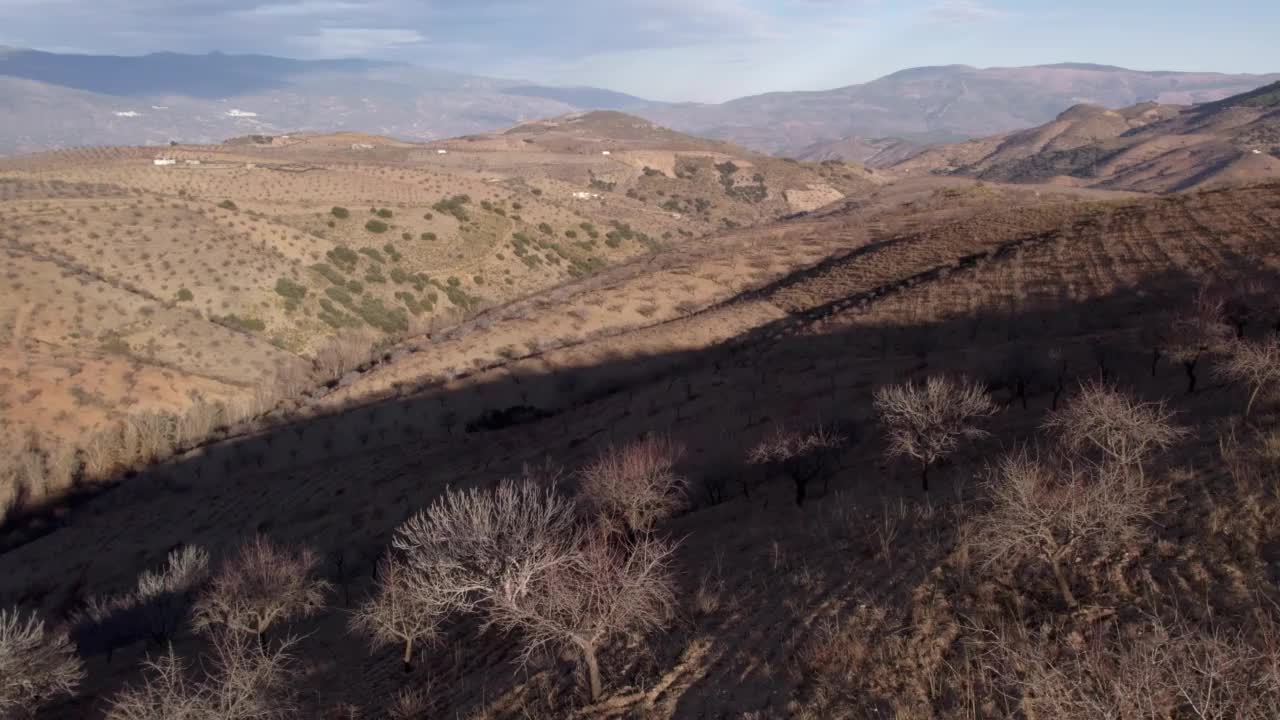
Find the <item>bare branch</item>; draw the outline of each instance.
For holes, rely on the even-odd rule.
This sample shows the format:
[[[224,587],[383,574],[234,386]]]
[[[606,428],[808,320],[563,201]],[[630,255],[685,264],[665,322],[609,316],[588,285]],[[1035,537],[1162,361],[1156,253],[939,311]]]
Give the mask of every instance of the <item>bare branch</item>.
[[[602,452],[597,459],[580,472],[581,491],[590,507],[603,517],[619,524],[632,534],[650,531],[656,523],[671,516],[685,505],[687,481],[676,473],[674,467],[683,455],[683,448],[664,437],[648,437],[617,448],[611,447]]]
[[[44,622],[31,615],[25,617],[17,609],[7,610],[0,609],[0,717],[18,717],[24,713],[33,713],[56,695],[74,695],[85,674],[80,659],[75,653],[66,633],[47,629]]]
[[[197,629],[206,630],[220,626],[236,632],[256,635],[261,639],[273,624],[311,615],[323,608],[330,583],[312,576],[320,564],[320,557],[308,549],[294,550],[277,546],[261,535],[241,546],[235,557],[225,563],[205,594],[197,601],[193,621]]]

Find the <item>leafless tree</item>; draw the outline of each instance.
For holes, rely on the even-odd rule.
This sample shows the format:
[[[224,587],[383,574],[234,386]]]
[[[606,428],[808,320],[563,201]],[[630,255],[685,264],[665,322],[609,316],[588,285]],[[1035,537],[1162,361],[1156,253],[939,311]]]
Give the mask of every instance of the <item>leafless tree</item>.
[[[11,610],[0,609],[0,717],[19,717],[26,713],[34,715],[35,711],[58,695],[73,695],[84,677],[82,664],[65,633],[47,628],[44,622],[33,615],[26,615],[15,608]]]
[[[157,571],[147,570],[139,576],[134,597],[137,604],[146,610],[151,636],[158,642],[168,639],[181,623],[186,610],[195,592],[201,588],[209,578],[209,557],[207,551],[198,546],[184,546],[169,552],[164,568]]]
[[[1176,317],[1170,327],[1166,343],[1170,356],[1182,363],[1188,381],[1187,394],[1195,393],[1198,381],[1197,370],[1200,362],[1205,355],[1219,349],[1231,336],[1231,332],[1224,319],[1224,301],[1218,294],[1202,288],[1188,308]]]
[[[683,454],[683,448],[668,438],[652,436],[618,447],[608,447],[592,462],[580,471],[580,487],[587,504],[602,517],[621,526],[623,530],[632,535],[651,531],[654,525],[681,509],[686,501],[687,481],[674,470]]]
[[[808,485],[814,480],[827,474],[834,453],[846,444],[847,438],[829,427],[819,424],[805,430],[795,431],[778,426],[748,453],[748,463],[782,468],[794,483],[797,506],[802,506],[806,497]]]
[[[1153,514],[1150,487],[1128,475],[1106,471],[1087,472],[1058,457],[1045,460],[1024,449],[1004,457],[989,471],[985,486],[992,508],[975,520],[970,537],[971,547],[985,566],[1037,564],[1050,571],[1065,602],[1073,608],[1077,604],[1067,567],[1070,562],[1088,556],[1099,557],[1140,537],[1143,522]]]
[[[889,442],[887,451],[890,457],[908,457],[920,462],[922,489],[928,492],[928,472],[934,464],[952,454],[963,440],[976,440],[988,434],[976,426],[975,421],[996,413],[995,404],[980,384],[934,376],[919,384],[912,382],[880,388],[876,393],[874,403],[888,434]]]
[[[1155,451],[1169,447],[1186,434],[1172,423],[1173,415],[1162,402],[1142,402],[1106,383],[1090,382],[1083,385],[1062,409],[1049,415],[1043,427],[1056,437],[1063,447],[1112,472],[1143,474],[1143,465]]]
[[[453,605],[465,610],[478,610],[496,588],[507,584],[522,585],[544,570],[563,561],[572,540],[576,511],[574,503],[559,493],[554,478],[542,481],[528,473],[520,480],[504,480],[492,491],[474,488],[460,491],[450,490],[426,510],[415,514],[396,530],[392,546],[403,552],[409,566],[433,578],[439,593]]]
[[[406,564],[404,560],[395,556],[388,556],[379,563],[376,589],[370,598],[356,610],[351,619],[352,628],[367,636],[375,649],[381,646],[399,644],[403,647],[402,660],[404,671],[409,672],[412,668],[415,645],[434,641],[451,608],[450,598],[437,584],[430,574]]]
[[[597,652],[603,643],[618,635],[657,627],[668,617],[675,600],[669,566],[674,545],[649,535],[618,543],[602,528],[591,528],[580,532],[561,562],[549,566],[522,584],[509,583],[496,589],[489,610],[490,622],[499,627],[521,632],[525,659],[547,646],[570,646],[580,653],[585,667],[591,701],[597,701],[602,693],[602,681]]]
[[[298,710],[289,688],[296,675],[291,654],[296,642],[290,639],[273,648],[266,648],[246,634],[232,631],[220,630],[213,635],[213,653],[196,668],[192,668],[170,647],[165,653],[146,662],[146,677],[141,685],[125,689],[113,701],[106,720],[282,720],[298,716]]]
[[[673,601],[668,566],[673,546],[646,533],[636,538],[621,538],[599,525],[579,526],[574,503],[557,492],[554,479],[541,482],[527,475],[524,479],[503,481],[495,490],[451,491],[425,511],[417,514],[398,529],[392,545],[403,552],[409,567],[427,573],[442,600],[459,609],[478,613],[488,625],[521,632],[526,660],[541,648],[557,643],[571,645],[582,653],[593,700],[599,697],[602,685],[596,652],[602,643],[622,633],[651,627],[662,619]]]
[[[1257,398],[1267,388],[1280,383],[1280,337],[1272,335],[1258,340],[1240,339],[1230,344],[1228,354],[1216,370],[1227,379],[1245,384],[1251,390],[1244,414],[1246,418],[1250,415]]]
[[[264,641],[266,632],[276,623],[311,615],[323,608],[325,596],[330,587],[329,583],[312,576],[322,561],[311,549],[294,549],[277,546],[264,536],[257,536],[240,547],[236,556],[225,562],[205,593],[197,600],[194,616],[194,626],[202,631],[221,626],[234,632],[256,635],[260,642]]]

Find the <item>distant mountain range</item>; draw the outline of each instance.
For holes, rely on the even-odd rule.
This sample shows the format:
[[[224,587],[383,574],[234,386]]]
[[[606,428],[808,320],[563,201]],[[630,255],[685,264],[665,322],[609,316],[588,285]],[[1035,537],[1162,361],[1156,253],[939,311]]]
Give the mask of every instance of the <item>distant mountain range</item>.
[[[811,159],[845,159],[891,165],[928,144],[985,136],[1044,123],[1079,102],[1119,107],[1145,101],[1182,104],[1217,100],[1280,79],[1280,74],[1267,76],[1133,71],[1114,67],[1074,64],[1020,68],[931,67],[905,70],[872,82],[828,91],[771,93],[717,104],[662,103],[604,89],[555,87],[430,69],[398,63],[358,60],[300,60],[254,55],[160,53],[127,57],[60,54],[0,47],[0,153],[8,154],[82,145],[212,142],[238,135],[309,130],[356,130],[413,140],[424,140],[500,129],[532,119],[591,109],[623,110],[683,132],[732,141],[760,151]]]

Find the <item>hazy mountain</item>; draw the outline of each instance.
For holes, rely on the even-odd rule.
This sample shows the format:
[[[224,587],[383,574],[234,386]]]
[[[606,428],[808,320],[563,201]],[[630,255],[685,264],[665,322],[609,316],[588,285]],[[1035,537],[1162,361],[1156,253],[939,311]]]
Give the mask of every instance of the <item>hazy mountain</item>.
[[[1090,103],[1116,108],[1146,101],[1186,104],[1217,100],[1280,78],[1268,76],[1136,71],[1086,64],[979,69],[961,65],[907,69],[872,82],[827,91],[770,93],[717,104],[663,104],[604,89],[548,87],[524,80],[507,80],[428,69],[405,64],[359,60],[298,60],[256,55],[161,53],[135,57],[66,55],[29,50],[0,49],[0,80],[6,92],[0,102],[0,154],[79,145],[207,142],[250,133],[355,130],[417,140],[496,130],[532,119],[591,109],[623,110],[683,132],[732,141],[756,150],[811,159],[845,159],[884,165],[896,162],[925,146],[1041,125],[1075,104]]]
[[[1207,73],[1149,72],[1075,63],[1060,65],[981,69],[960,65],[907,69],[865,84],[825,91],[773,93],[739,99],[717,105],[681,105],[640,111],[645,116],[679,130],[733,141],[765,152],[865,161],[877,154],[884,138],[895,138],[923,145],[981,137],[1042,124],[1081,102],[1119,108],[1147,101],[1171,104],[1187,104],[1217,100],[1280,79],[1280,74],[1262,76]]]
[[[893,167],[900,174],[950,174],[1003,182],[1055,183],[1089,187],[1164,192],[1236,181],[1248,181],[1280,175],[1280,81],[1258,89],[1218,101],[1193,106],[1144,103],[1116,110],[1090,105],[1074,106],[1050,122],[1037,127],[930,149]]]
[[[527,120],[598,107],[609,109],[653,105],[639,98],[592,88],[551,88],[520,81],[461,74],[396,63],[355,60],[298,60],[256,55],[189,55],[162,53],[134,57],[66,55],[27,50],[0,50],[0,120],[0,154],[82,145],[123,144],[164,144],[171,140],[201,143],[249,133],[280,133],[303,130],[354,130],[420,140],[502,129]]]

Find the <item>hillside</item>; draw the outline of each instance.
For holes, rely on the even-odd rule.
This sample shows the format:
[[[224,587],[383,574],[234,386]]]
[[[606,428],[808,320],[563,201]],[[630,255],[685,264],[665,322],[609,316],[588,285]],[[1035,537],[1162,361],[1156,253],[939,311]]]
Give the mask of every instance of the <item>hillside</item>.
[[[322,609],[265,636],[273,648],[288,632],[300,635],[291,687],[305,717],[384,715],[404,688],[425,693],[424,713],[489,717],[863,717],[868,707],[886,717],[1073,717],[1063,707],[1117,708],[1134,696],[1174,708],[1167,717],[1190,717],[1171,682],[1210,684],[1223,717],[1264,718],[1280,694],[1263,672],[1273,660],[1277,499],[1273,491],[1276,405],[1269,395],[1248,422],[1240,417],[1248,389],[1214,379],[1225,355],[1205,353],[1200,391],[1188,394],[1182,363],[1153,350],[1201,287],[1273,288],[1280,217],[1275,185],[1147,198],[1068,188],[1022,188],[927,176],[888,186],[795,220],[687,242],[496,309],[436,336],[412,338],[389,360],[297,414],[141,474],[59,515],[50,530],[0,555],[0,599],[68,618],[90,598],[126,591],[175,546],[206,546],[219,563],[255,532],[317,551],[314,573],[332,582]],[[449,489],[492,488],[500,478],[551,464],[572,472],[615,445],[649,434],[669,435],[685,447],[675,469],[689,481],[688,501],[651,532],[680,540],[672,559],[674,608],[651,632],[628,632],[602,646],[605,697],[589,701],[574,655],[549,651],[519,665],[525,634],[480,627],[480,617],[452,618],[406,672],[397,646],[369,651],[350,631],[349,614],[374,586],[374,569],[396,527]],[[1045,566],[982,562],[974,533],[994,510],[987,464],[1029,442],[1054,443],[1039,427],[1052,410],[1069,406],[1080,383],[1101,377],[1148,401],[1165,401],[1184,434],[1123,477],[1152,493],[1139,529],[1113,545],[1080,543],[1068,573],[1069,602]],[[872,395],[885,385],[940,374],[982,380],[999,408],[921,490],[919,466],[888,461]],[[89,673],[78,698],[57,698],[44,718],[101,717],[109,696],[138,679],[137,665],[160,645],[132,630],[123,612],[74,625]],[[821,422],[844,438],[797,501],[786,468],[748,464],[749,450],[779,426],[806,427]],[[209,651],[204,636],[180,626],[166,637],[183,658]],[[577,323],[575,338],[490,357],[485,348],[556,336]],[[1275,319],[1264,290],[1245,334],[1261,339]],[[581,477],[566,474],[558,487],[567,495],[584,493]],[[611,309],[650,302],[657,311],[634,316]],[[440,366],[474,358],[467,371]]]
[[[893,167],[895,173],[948,173],[1001,182],[1060,183],[1089,187],[1165,192],[1232,182],[1245,182],[1276,176],[1280,167],[1280,82],[1212,103],[1190,106],[1175,106],[1146,103],[1114,111],[1095,106],[1078,106],[1061,114],[1052,122],[1036,128],[928,150]]]
[[[0,240],[9,260],[0,307],[0,402],[3,406],[0,503],[37,501],[72,484],[162,452],[137,437],[183,426],[165,445],[189,447],[310,392],[328,392],[316,383],[336,384],[400,337],[436,332],[486,309],[698,238],[803,212],[877,187],[870,173],[852,166],[782,161],[731,146],[684,136],[619,113],[599,113],[521,126],[509,132],[420,145],[357,133],[239,137],[225,144],[62,151],[0,160]]]

